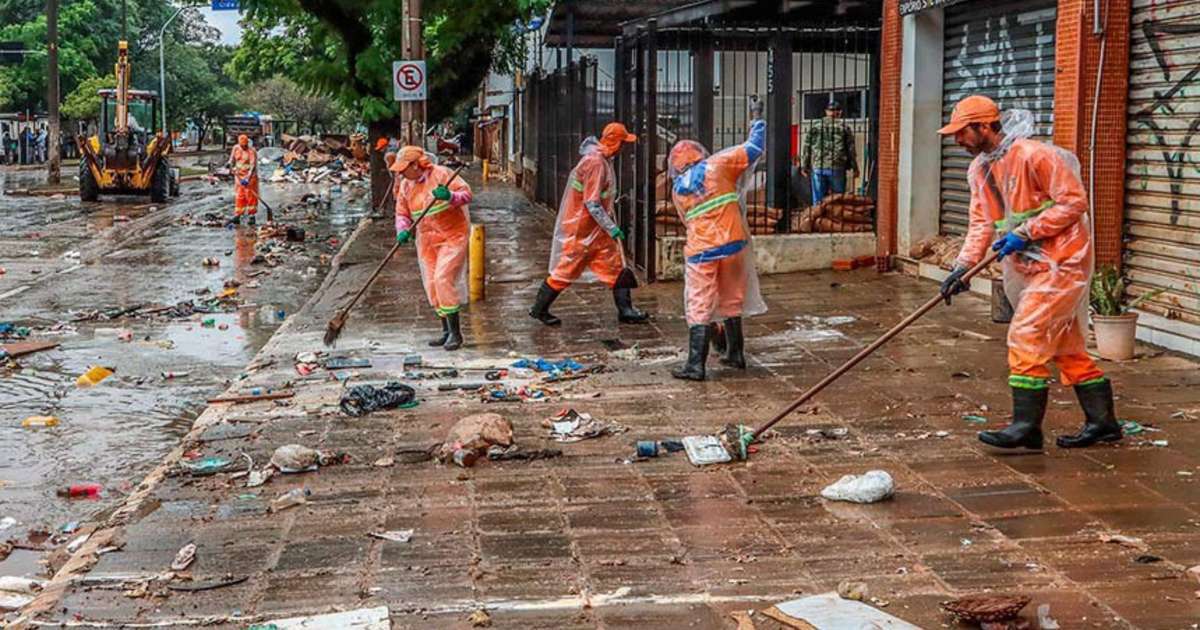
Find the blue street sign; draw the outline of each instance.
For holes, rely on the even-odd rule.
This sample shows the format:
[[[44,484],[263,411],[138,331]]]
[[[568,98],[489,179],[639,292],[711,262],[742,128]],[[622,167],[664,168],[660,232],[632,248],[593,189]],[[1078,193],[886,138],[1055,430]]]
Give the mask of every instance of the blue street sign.
[[[214,11],[229,10],[233,10],[235,11],[240,9],[239,0],[211,0],[211,9]]]

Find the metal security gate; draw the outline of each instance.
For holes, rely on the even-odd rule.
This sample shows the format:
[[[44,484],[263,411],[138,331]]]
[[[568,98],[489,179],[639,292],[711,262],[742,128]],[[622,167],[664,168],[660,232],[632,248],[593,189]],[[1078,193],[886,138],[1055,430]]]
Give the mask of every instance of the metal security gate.
[[[1128,294],[1140,295],[1157,290],[1163,291],[1142,304],[1142,308],[1170,318],[1200,325],[1200,171],[1197,167],[1196,146],[1200,144],[1200,96],[1195,95],[1200,85],[1200,0],[1133,0],[1128,112],[1124,273],[1130,283]]]
[[[996,100],[1002,110],[1016,108],[1032,110],[1037,120],[1039,138],[1048,140],[1052,136],[1055,69],[1055,36],[1057,5],[1055,0],[1012,0],[1001,2],[975,2],[955,5],[945,9],[944,35],[943,118],[947,123],[956,101],[971,94],[984,94]],[[966,233],[970,195],[966,175],[972,157],[955,144],[952,137],[942,138],[942,161],[940,230],[942,234],[960,235]]]

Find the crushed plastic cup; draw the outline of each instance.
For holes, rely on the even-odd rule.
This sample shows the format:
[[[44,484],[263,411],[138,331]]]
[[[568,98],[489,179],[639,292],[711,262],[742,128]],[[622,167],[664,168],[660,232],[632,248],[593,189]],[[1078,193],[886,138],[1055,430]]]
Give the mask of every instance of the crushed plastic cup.
[[[22,421],[21,426],[24,428],[32,428],[53,427],[59,425],[59,418],[52,416],[30,416]]]
[[[304,504],[308,502],[308,497],[311,496],[311,491],[306,488],[295,488],[279,496],[270,503],[270,512],[278,512],[295,506]]]
[[[92,366],[89,370],[79,377],[76,382],[77,386],[82,388],[94,386],[109,377],[114,373],[113,369],[101,366]]]

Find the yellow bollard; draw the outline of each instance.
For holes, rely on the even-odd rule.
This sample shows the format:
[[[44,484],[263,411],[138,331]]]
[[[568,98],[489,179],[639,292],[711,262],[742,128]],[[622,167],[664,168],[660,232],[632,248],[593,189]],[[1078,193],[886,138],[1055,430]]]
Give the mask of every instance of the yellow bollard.
[[[482,181],[486,183],[489,178],[489,160],[483,160],[482,167]]]
[[[484,226],[477,224],[471,224],[469,247],[469,298],[472,303],[485,300],[485,275],[486,269],[485,246],[485,231]]]

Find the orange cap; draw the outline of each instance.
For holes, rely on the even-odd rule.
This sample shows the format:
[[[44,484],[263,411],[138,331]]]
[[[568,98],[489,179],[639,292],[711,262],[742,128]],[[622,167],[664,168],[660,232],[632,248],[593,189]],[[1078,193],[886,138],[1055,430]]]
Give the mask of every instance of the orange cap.
[[[375,145],[375,151],[382,151],[386,149],[389,143],[388,138],[384,137],[380,137],[377,141]]]
[[[412,145],[408,145],[401,148],[390,168],[390,170],[397,172],[401,172],[407,169],[409,165],[415,162],[423,169],[431,168],[432,164],[429,160],[424,150],[420,147]]]
[[[996,103],[987,96],[979,95],[971,95],[960,100],[953,109],[949,123],[937,132],[943,135],[953,135],[970,123],[985,123],[998,122],[1000,118],[1000,110]]]
[[[605,155],[610,156],[615,155],[620,148],[622,143],[631,143],[637,141],[637,135],[628,132],[627,128],[620,122],[612,122],[605,126],[601,137],[599,143]]]

